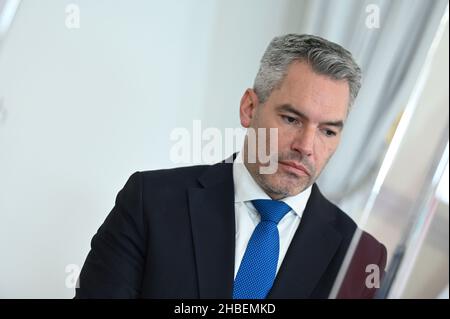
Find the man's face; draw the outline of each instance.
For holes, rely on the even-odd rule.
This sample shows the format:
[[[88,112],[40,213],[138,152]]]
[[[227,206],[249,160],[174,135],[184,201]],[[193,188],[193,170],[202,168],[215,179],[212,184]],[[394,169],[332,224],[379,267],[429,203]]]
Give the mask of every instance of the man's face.
[[[263,164],[257,158],[256,163],[249,163],[244,156],[245,165],[255,180],[271,198],[278,199],[298,194],[314,183],[339,144],[344,121],[347,115],[349,100],[349,86],[345,80],[334,80],[329,77],[315,73],[306,62],[293,62],[289,67],[286,75],[279,88],[274,89],[264,104],[260,104],[254,91],[248,88],[241,100],[240,111],[241,124],[245,127],[255,129],[257,134],[259,128],[278,128],[278,151],[275,157],[278,161],[278,167],[274,174],[261,174],[260,168]],[[264,143],[269,151],[269,138]],[[248,137],[244,143],[247,150]],[[257,139],[262,137],[257,135]]]

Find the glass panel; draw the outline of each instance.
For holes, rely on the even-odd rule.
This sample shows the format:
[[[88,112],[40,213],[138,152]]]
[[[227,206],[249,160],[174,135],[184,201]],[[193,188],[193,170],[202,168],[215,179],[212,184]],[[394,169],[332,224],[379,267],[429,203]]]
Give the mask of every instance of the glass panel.
[[[383,243],[387,247],[388,258],[385,276],[379,269],[380,281],[376,282],[377,272],[367,264],[359,264],[361,255],[361,232],[355,235],[349,252],[329,298],[339,298],[349,281],[360,280],[354,274],[355,268],[366,273],[366,286],[375,284],[381,287],[376,294],[376,298],[435,298],[448,287],[448,204],[438,198],[442,192],[437,190],[448,163],[448,10],[443,18],[414,91],[398,125],[359,223],[361,227]]]

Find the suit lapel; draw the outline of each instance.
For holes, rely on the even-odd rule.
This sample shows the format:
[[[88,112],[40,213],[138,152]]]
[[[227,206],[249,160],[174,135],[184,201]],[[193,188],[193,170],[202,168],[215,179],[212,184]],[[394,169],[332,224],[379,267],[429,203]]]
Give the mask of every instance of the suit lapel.
[[[204,175],[200,177],[199,182],[203,187],[189,189],[189,206],[194,247],[198,278],[199,298],[231,298],[234,278],[235,232],[234,199],[234,188],[232,170],[232,164],[219,163],[208,168]]]
[[[339,232],[336,231],[330,222],[331,214],[328,214],[327,208],[324,204],[325,200],[314,183],[311,195],[301,221],[287,252],[268,298],[308,298],[316,287],[321,277],[327,268],[339,245],[342,238]]]

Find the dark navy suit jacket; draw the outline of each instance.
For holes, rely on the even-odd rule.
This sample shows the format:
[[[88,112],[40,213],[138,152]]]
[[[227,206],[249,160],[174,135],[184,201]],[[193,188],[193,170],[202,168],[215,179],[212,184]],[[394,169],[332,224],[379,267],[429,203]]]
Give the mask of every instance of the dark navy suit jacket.
[[[232,298],[234,275],[235,237],[234,193],[232,163],[222,162],[214,165],[196,166],[134,173],[117,196],[114,207],[91,241],[91,249],[83,266],[75,298]],[[348,216],[323,196],[315,183],[300,223],[280,268],[268,298],[328,298],[331,289],[357,226]],[[339,298],[372,298],[376,289],[366,286],[366,265],[377,264],[383,272],[386,262],[386,250],[384,246],[364,231],[351,266],[339,294]]]

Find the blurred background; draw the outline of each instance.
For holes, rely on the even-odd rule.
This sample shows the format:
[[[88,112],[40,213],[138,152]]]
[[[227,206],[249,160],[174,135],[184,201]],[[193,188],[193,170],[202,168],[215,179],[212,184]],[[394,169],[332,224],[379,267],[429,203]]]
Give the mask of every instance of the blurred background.
[[[325,195],[342,208],[362,227],[370,232],[388,247],[388,274],[382,298],[448,298],[449,248],[448,151],[449,57],[448,0],[244,0],[127,1],[121,0],[0,0],[0,298],[73,298],[76,276],[90,248],[90,240],[113,206],[116,194],[134,171],[180,166],[171,159],[171,134],[175,128],[184,128],[193,133],[194,120],[199,120],[203,128],[239,128],[239,101],[245,89],[252,86],[264,50],[273,37],[285,33],[311,33],[341,44],[352,52],[364,73],[362,89],[348,120],[341,145],[318,182]],[[229,150],[214,158],[219,161],[233,153]],[[233,151],[240,151],[239,140]],[[193,159],[188,165],[202,163]]]

